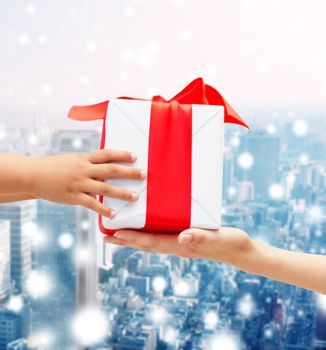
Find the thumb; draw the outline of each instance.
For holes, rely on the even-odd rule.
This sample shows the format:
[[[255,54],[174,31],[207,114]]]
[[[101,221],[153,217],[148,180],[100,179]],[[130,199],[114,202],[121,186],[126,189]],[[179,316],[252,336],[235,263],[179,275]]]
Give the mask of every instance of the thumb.
[[[178,243],[184,245],[193,244],[191,245],[204,244],[210,242],[215,238],[218,232],[217,230],[207,230],[195,228],[191,228],[181,232],[178,237]]]

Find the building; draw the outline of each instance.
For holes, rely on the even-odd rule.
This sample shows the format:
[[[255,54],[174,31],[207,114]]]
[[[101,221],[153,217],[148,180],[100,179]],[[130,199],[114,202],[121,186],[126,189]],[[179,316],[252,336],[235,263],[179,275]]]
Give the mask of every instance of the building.
[[[279,175],[280,140],[278,136],[270,135],[263,131],[256,131],[240,136],[239,157],[242,154],[249,154],[252,158],[252,164],[245,164],[249,167],[244,167],[238,166],[238,181],[251,181],[254,185],[255,199],[267,200],[269,196],[269,189],[272,184],[278,181]]]
[[[19,292],[21,292],[25,282],[31,270],[31,247],[32,237],[27,224],[31,222],[35,215],[35,203],[32,201],[26,201],[22,202],[18,202],[5,204],[0,204],[0,219],[6,220],[10,220],[11,250],[10,254],[11,256],[11,279],[14,284],[15,289]]]
[[[149,284],[149,279],[148,277],[136,276],[128,276],[126,280],[126,286],[129,286],[133,288],[138,295],[145,297],[149,291],[150,283]]]
[[[227,149],[224,153],[223,166],[223,199],[226,200],[231,196],[232,198],[232,191],[229,190],[234,186],[236,182],[235,175],[235,155],[228,150]]]
[[[254,186],[252,182],[246,181],[239,181],[237,184],[237,199],[238,203],[246,201],[250,201],[254,199]]]
[[[0,350],[7,350],[7,345],[14,340],[18,339],[21,335],[20,334],[21,324],[20,326],[21,321],[18,315],[5,309],[0,309]]]
[[[0,220],[0,301],[4,299],[9,293],[10,289],[11,274],[10,267],[11,262],[10,261],[10,222],[5,220]]]
[[[27,343],[26,339],[22,338],[15,340],[11,342],[7,345],[7,350],[28,350],[29,348],[27,344]]]
[[[60,205],[44,201],[37,201],[37,222],[40,230],[45,232],[47,244],[34,252],[34,262],[37,267],[47,272],[54,283],[51,292],[45,301],[37,301],[37,308],[33,315],[33,328],[40,329],[46,325],[51,328],[55,327],[57,335],[54,346],[61,348],[74,344],[67,326],[72,314],[80,307],[96,303],[98,277],[97,264],[97,246],[96,237],[97,233],[95,215],[88,210],[78,206]],[[97,131],[75,130],[59,130],[53,134],[50,153],[54,154],[67,153],[85,153],[98,149],[99,137]]]

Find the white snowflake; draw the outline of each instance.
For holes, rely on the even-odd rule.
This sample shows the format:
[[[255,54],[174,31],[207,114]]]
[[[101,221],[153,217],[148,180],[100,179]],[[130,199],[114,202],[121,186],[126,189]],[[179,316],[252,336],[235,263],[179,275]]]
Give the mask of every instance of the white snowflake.
[[[30,43],[30,38],[29,34],[25,33],[21,33],[18,38],[18,42],[22,45],[26,45]]]
[[[238,158],[238,165],[242,168],[246,170],[250,169],[253,165],[254,164],[254,160],[253,155],[247,152],[243,152],[245,153],[240,154]]]
[[[71,324],[71,331],[74,338],[80,345],[87,346],[91,346],[96,344],[103,340],[108,334],[109,330],[109,324],[108,320],[105,315],[100,309],[93,307],[87,307],[89,308],[82,309],[77,312],[73,318]]]
[[[240,347],[239,342],[233,335],[226,333],[221,333],[221,334],[214,336],[209,340],[208,345],[208,349],[211,350],[223,349],[224,350],[240,350]]]
[[[152,282],[152,286],[155,292],[163,292],[167,286],[167,283],[164,277],[160,276],[155,276]]]
[[[97,43],[93,41],[90,41],[86,43],[85,48],[88,53],[93,54],[97,51]]]
[[[58,243],[61,248],[66,249],[70,249],[73,245],[74,244],[74,240],[73,236],[69,233],[63,233],[59,235],[58,239]]]
[[[33,4],[27,4],[25,8],[26,13],[30,15],[34,14],[36,11],[36,6]]]
[[[308,127],[306,123],[307,122],[305,122],[301,120],[297,120],[293,125],[293,132],[298,136],[302,136],[306,135],[307,131],[308,131]]]
[[[218,316],[216,312],[211,310],[212,311],[208,311],[204,316],[204,320],[205,328],[208,329],[215,329],[217,324],[218,324]]]
[[[9,299],[9,300],[6,305],[7,309],[12,311],[18,313],[23,309],[24,303],[23,299],[21,295],[12,295]]]
[[[40,298],[44,297],[48,295],[51,289],[51,282],[49,277],[46,273],[42,271],[32,270],[29,275],[26,281],[25,287],[28,293],[34,298]]]
[[[188,282],[182,279],[180,279],[176,284],[174,287],[174,294],[177,296],[186,296],[188,295],[190,291],[190,287]]]
[[[281,184],[277,183],[273,183],[269,188],[269,194],[272,199],[278,200],[283,198],[284,196],[284,188]]]

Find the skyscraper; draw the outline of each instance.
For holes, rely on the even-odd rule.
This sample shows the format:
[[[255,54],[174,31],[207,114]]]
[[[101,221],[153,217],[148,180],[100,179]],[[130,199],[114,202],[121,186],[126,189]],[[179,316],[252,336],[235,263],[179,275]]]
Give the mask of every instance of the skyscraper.
[[[267,199],[269,194],[269,189],[271,185],[279,180],[279,167],[280,145],[280,140],[278,136],[268,134],[264,131],[255,131],[241,136],[238,158],[239,161],[242,155],[247,155],[250,157],[250,161],[245,164],[238,163],[238,181],[251,181],[254,185],[255,199]]]
[[[16,340],[19,336],[20,338],[20,321],[19,316],[12,312],[4,309],[0,309],[0,350],[7,350],[7,344],[14,340]]]
[[[35,213],[35,204],[31,201],[26,201],[22,202],[10,203],[0,205],[0,219],[9,220],[10,222],[11,248],[11,279],[14,283],[16,290],[21,292],[24,284],[31,270],[31,235],[27,231],[29,230],[24,229],[25,225],[33,220]]]
[[[73,313],[79,307],[96,303],[97,277],[96,233],[94,217],[87,209],[81,207],[55,204],[45,201],[37,201],[37,221],[40,229],[45,232],[47,244],[34,252],[35,264],[40,269],[47,272],[53,284],[52,290],[45,302],[38,300],[36,311],[33,316],[33,325],[35,329],[42,329],[46,324],[48,328],[56,330],[55,347],[62,348],[73,344],[67,324],[70,320]],[[100,136],[94,131],[72,130],[59,130],[53,134],[51,142],[52,147],[49,153],[55,154],[66,153],[84,153],[97,150]]]
[[[230,192],[230,188],[235,185],[235,159],[234,155],[231,151],[226,149],[224,153],[223,168],[223,199],[225,200],[229,198]]]
[[[10,221],[0,220],[0,301],[6,297],[9,292],[10,288]]]

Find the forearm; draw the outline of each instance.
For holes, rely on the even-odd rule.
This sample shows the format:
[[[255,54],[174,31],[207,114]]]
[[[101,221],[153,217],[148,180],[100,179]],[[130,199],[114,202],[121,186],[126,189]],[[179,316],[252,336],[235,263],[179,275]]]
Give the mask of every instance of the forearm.
[[[18,155],[10,154],[0,154],[0,195],[21,194],[26,194],[30,193],[30,180],[32,176],[32,172],[33,168],[31,165],[31,159],[27,157]]]
[[[252,247],[244,253],[244,256],[239,256],[238,262],[236,263],[237,267],[249,273],[259,275],[300,287],[312,290],[321,293],[326,294],[326,279],[325,275],[326,267],[326,256],[294,252],[281,249],[256,241],[252,241]]]
[[[36,198],[30,194],[26,193],[16,193],[14,194],[0,194],[0,204],[2,203],[6,203],[20,201],[34,199]]]

